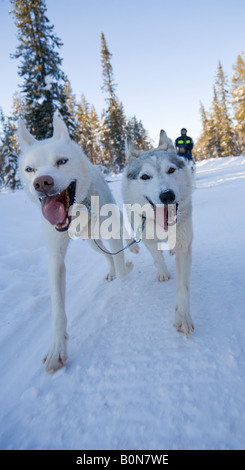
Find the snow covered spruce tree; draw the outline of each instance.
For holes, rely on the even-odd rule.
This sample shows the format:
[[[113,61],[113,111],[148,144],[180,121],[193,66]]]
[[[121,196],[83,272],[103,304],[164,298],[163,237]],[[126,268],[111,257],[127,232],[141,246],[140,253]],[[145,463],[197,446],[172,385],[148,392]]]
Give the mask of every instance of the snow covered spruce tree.
[[[231,90],[233,110],[234,110],[235,124],[235,128],[237,136],[238,153],[245,153],[245,54],[243,51],[242,54],[237,57],[236,65],[233,66],[234,72],[232,79],[232,85]]]
[[[228,81],[224,73],[223,68],[221,62],[219,62],[217,74],[216,79],[216,88],[217,96],[219,107],[219,121],[216,122],[219,124],[220,142],[220,151],[222,157],[227,156],[236,155],[235,142],[235,137],[230,116],[229,115],[228,107],[230,100],[230,96],[228,84]]]
[[[91,143],[90,158],[92,162],[103,165],[102,155],[101,150],[99,144],[99,136],[100,130],[99,123],[99,119],[95,108],[94,105],[91,105],[90,108],[89,116],[91,129]]]
[[[67,76],[65,76],[63,90],[60,96],[59,109],[60,113],[68,128],[71,138],[77,142],[79,141],[79,124],[77,118],[77,109],[76,96],[73,94],[70,82]]]
[[[39,139],[50,137],[52,133],[52,117],[55,110],[61,107],[64,112],[65,94],[65,75],[61,68],[62,60],[59,55],[58,50],[62,47],[62,42],[53,31],[54,27],[50,23],[46,15],[47,8],[44,0],[10,0],[13,6],[12,14],[15,18],[15,22],[18,32],[18,39],[19,43],[12,57],[20,60],[19,71],[19,75],[23,80],[21,87],[21,92],[25,100],[25,120],[30,131]],[[71,127],[70,116],[67,108],[64,117],[69,129]]]
[[[197,140],[195,145],[194,148],[193,155],[196,160],[200,160],[209,158],[208,145],[208,122],[209,124],[207,113],[204,106],[202,102],[200,102],[200,112],[201,116],[202,130],[201,134]]]
[[[114,82],[113,71],[111,63],[111,59],[112,55],[109,51],[103,32],[101,35],[101,52],[103,83],[102,90],[107,93],[107,109],[103,111],[102,115],[100,135],[101,135],[101,142],[103,157],[115,171],[121,170],[125,164],[125,118],[123,106],[119,100],[115,93],[116,84]]]
[[[145,130],[141,120],[137,120],[136,116],[133,116],[133,117],[127,120],[126,119],[126,124],[125,128],[126,134],[136,146],[138,149],[143,150],[148,150],[152,148],[152,146],[146,130]]]
[[[101,48],[102,66],[103,84],[102,89],[107,95],[106,101],[107,103],[107,108],[103,111],[100,126],[100,143],[103,163],[111,167],[116,171],[120,171],[124,166],[126,162],[125,157],[125,137],[129,136],[140,149],[147,149],[151,148],[150,141],[144,128],[142,122],[137,120],[135,116],[130,119],[126,119],[123,105],[118,98],[115,92],[116,85],[114,81],[113,71],[111,63],[112,54],[110,53],[103,33],[101,33]]]
[[[99,146],[99,122],[97,114],[94,106],[89,104],[83,94],[80,101],[77,106],[77,117],[79,129],[79,143],[87,156],[93,164],[101,164],[101,152]]]
[[[213,99],[212,103],[211,110],[208,115],[206,113],[206,120],[204,114],[204,109],[201,108],[201,113],[203,129],[202,135],[201,137],[203,141],[203,151],[207,154],[207,158],[227,156],[228,143],[230,142],[230,133],[228,130],[227,122],[228,118],[226,106],[226,101],[223,101],[224,96],[222,96],[222,86],[223,85],[219,84],[219,95],[217,89],[218,85],[217,80],[216,83],[213,87]],[[225,133],[228,131],[228,134]]]
[[[211,112],[206,112],[204,105],[200,102],[200,109],[202,128],[202,132],[200,136],[197,140],[194,149],[193,155],[196,160],[206,159],[214,157],[221,156],[220,152],[220,148],[219,135],[217,127],[215,124],[216,118],[220,111],[218,105],[216,89],[214,89],[214,95]]]
[[[212,109],[210,118],[211,128],[210,127],[211,133],[211,137],[213,145],[211,151],[212,149],[212,154],[210,154],[214,157],[221,157],[222,155],[222,149],[221,145],[223,136],[222,121],[221,119],[222,115],[220,104],[218,98],[216,87],[214,85],[213,90],[213,96]]]
[[[2,144],[3,144],[4,134],[4,115],[1,107],[0,109],[0,189],[4,184],[4,154]]]
[[[96,161],[93,159],[93,153],[91,148],[92,144],[92,128],[90,118],[90,109],[89,104],[86,99],[84,95],[82,95],[80,100],[77,106],[77,116],[80,133],[79,131],[79,142],[84,152],[93,163]]]
[[[17,170],[18,162],[18,156],[19,150],[17,138],[17,132],[16,121],[18,117],[24,118],[24,105],[22,101],[21,97],[16,91],[13,97],[12,112],[10,117],[4,116],[2,109],[0,112],[1,134],[0,135],[0,185],[14,189],[21,187],[21,185],[16,174]]]
[[[211,110],[207,114],[202,103],[200,108],[202,127],[202,133],[198,140],[194,150],[194,154],[195,158],[202,158],[221,157],[237,155],[236,133],[234,127],[229,111],[230,97],[228,82],[224,73],[221,63],[219,62],[215,83],[213,90],[213,98]]]
[[[20,181],[18,179],[16,175],[17,171],[18,154],[17,131],[14,118],[9,117],[5,117],[1,111],[0,119],[2,128],[0,146],[0,164],[1,168],[0,179],[1,185],[2,185],[11,189],[15,189],[21,187]]]

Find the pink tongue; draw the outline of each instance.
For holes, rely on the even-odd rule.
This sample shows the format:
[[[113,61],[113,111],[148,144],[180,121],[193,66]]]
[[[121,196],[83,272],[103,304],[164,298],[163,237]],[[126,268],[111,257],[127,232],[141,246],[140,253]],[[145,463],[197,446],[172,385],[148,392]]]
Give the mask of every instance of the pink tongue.
[[[166,232],[168,229],[168,211],[167,206],[165,209],[164,206],[155,206],[154,209],[156,222],[162,227],[163,227]]]
[[[64,221],[66,217],[66,213],[65,208],[63,203],[59,201],[53,200],[50,198],[42,198],[41,203],[42,211],[43,215],[52,225],[56,225],[60,223],[65,222]]]

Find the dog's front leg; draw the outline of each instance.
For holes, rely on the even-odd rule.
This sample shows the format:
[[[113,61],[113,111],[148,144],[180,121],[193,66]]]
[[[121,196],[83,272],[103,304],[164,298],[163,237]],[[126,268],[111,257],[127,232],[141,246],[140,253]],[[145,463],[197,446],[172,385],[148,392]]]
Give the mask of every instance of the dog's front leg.
[[[191,262],[191,244],[185,249],[181,247],[176,248],[176,266],[178,286],[177,289],[177,298],[175,312],[175,320],[174,325],[178,331],[188,335],[194,331],[194,326],[190,314],[190,299],[189,286],[190,282]]]
[[[158,279],[158,281],[168,281],[171,277],[170,273],[164,259],[163,253],[162,251],[158,249],[157,242],[154,240],[144,240],[144,244],[151,254],[154,260],[154,263],[157,269]]]
[[[52,238],[46,237],[47,245],[50,254],[49,263],[49,272],[52,307],[52,332],[50,349],[43,361],[45,363],[47,372],[54,372],[66,364],[67,356],[67,346],[66,344],[68,336],[66,330],[67,322],[65,310],[65,268],[64,259],[69,239],[57,233],[52,234]]]

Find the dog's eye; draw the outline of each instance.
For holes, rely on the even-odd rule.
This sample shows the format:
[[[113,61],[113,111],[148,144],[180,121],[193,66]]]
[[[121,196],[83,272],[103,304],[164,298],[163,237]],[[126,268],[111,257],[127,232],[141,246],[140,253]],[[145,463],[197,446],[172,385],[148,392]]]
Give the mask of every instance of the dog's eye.
[[[151,178],[152,177],[146,174],[143,174],[140,178],[140,179],[145,180],[147,180]]]
[[[56,164],[58,165],[56,166],[65,165],[67,163],[68,159],[63,158],[65,159],[59,159]]]
[[[170,174],[174,173],[176,170],[174,167],[170,167],[167,173]]]
[[[28,166],[25,170],[25,171],[30,173],[34,171],[34,169]]]

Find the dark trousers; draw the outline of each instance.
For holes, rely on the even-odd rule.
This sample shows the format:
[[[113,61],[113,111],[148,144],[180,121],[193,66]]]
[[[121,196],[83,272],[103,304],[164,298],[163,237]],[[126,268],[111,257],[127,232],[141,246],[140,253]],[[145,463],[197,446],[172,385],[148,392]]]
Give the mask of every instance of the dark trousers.
[[[187,160],[192,160],[192,155],[186,152],[187,153],[178,153],[178,155],[186,159]]]

